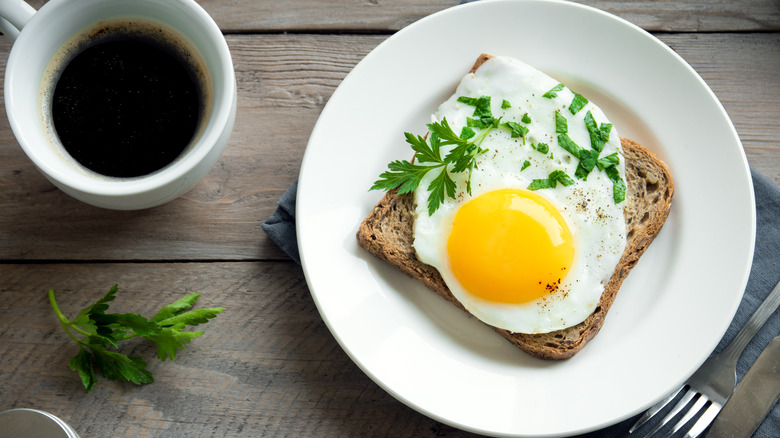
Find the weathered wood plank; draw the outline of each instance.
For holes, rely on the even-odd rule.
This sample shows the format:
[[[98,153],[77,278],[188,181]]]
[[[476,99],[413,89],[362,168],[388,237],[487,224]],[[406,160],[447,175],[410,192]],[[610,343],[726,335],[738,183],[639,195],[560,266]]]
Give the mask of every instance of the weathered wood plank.
[[[713,32],[736,31],[777,31],[780,27],[780,8],[777,3],[770,0],[765,1],[691,0],[684,1],[670,0],[584,0],[579,2],[612,13],[649,31],[677,32]]]
[[[0,265],[0,410],[20,407],[37,408],[57,414],[85,437],[245,437],[250,436],[301,437],[350,436],[435,437],[465,437],[473,435],[440,424],[416,412],[394,399],[367,377],[341,349],[324,324],[309,293],[299,267],[291,262],[261,263]],[[61,310],[69,317],[101,296],[116,281],[120,289],[110,310],[153,315],[159,307],[192,292],[203,293],[196,307],[224,306],[226,310],[205,326],[205,334],[197,338],[172,361],[161,362],[155,358],[155,348],[146,341],[133,342],[125,353],[143,357],[157,381],[147,385],[121,384],[101,378],[90,394],[83,389],[77,374],[68,368],[68,361],[78,349],[66,335],[52,311],[45,293],[53,287]]]
[[[227,32],[330,31],[367,31],[394,32],[427,15],[459,4],[461,0],[350,0],[340,1],[300,0],[279,2],[271,0],[239,0],[228,2],[221,0],[198,0],[200,4],[211,14],[222,29]],[[578,2],[612,13],[650,31],[692,32],[735,31],[777,31],[780,27],[780,6],[773,0],[751,0],[739,1],[717,0],[689,0],[685,1],[667,0],[583,0]],[[37,8],[44,4],[46,0],[29,0]]]
[[[112,212],[86,206],[55,190],[25,157],[11,133],[5,116],[0,116],[0,233],[0,258],[7,260],[224,260],[277,259],[285,257],[259,227],[272,212],[280,195],[296,178],[310,133],[323,106],[345,75],[367,53],[387,37],[375,35],[268,35],[230,35],[228,39],[234,59],[239,87],[239,107],[237,124],[224,156],[207,178],[187,195],[164,206],[140,212]],[[780,33],[750,34],[659,34],[660,38],[687,60],[713,89],[734,122],[752,164],[780,185],[780,126],[776,122],[780,115]],[[0,39],[0,72],[4,67],[9,45]]]

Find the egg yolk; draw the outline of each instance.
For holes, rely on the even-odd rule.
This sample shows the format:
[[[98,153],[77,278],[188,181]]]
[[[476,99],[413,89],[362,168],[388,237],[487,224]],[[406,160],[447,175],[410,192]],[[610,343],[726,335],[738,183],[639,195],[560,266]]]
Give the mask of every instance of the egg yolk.
[[[555,291],[571,266],[575,253],[571,232],[560,213],[547,199],[533,192],[520,189],[504,189],[486,193],[471,200],[462,206],[455,215],[453,227],[447,246],[451,269],[458,280],[468,292],[487,301],[512,304],[532,301]]]

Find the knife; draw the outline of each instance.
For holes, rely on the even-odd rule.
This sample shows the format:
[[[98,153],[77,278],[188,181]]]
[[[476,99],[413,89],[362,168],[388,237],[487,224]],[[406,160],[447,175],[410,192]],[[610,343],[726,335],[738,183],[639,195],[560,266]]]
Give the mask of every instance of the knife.
[[[746,438],[752,436],[755,431],[776,403],[780,394],[780,336],[776,336],[767,346],[736,387],[735,391],[715,420],[706,438]]]

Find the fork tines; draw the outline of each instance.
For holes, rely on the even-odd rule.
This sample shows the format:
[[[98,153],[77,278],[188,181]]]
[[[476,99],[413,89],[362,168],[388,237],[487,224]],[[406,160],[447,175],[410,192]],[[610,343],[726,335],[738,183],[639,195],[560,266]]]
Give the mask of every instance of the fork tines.
[[[649,438],[662,429],[686,407],[694,400],[693,404],[684,415],[665,436],[670,437],[676,433],[707,406],[699,418],[685,435],[686,438],[696,438],[708,427],[723,405],[714,402],[704,395],[694,390],[689,385],[685,385],[671,394],[644,413],[630,429],[629,434],[634,433],[664,408],[667,404],[678,396],[681,391],[685,390],[682,397],[663,419],[650,430],[644,437]]]

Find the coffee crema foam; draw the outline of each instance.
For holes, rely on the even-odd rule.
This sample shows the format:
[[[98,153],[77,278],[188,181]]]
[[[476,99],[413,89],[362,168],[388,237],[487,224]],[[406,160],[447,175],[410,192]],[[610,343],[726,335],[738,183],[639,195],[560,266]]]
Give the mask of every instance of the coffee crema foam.
[[[100,21],[80,31],[65,42],[48,62],[42,78],[39,93],[40,122],[48,140],[53,148],[66,162],[83,173],[95,178],[106,180],[123,180],[143,178],[150,174],[132,177],[114,177],[101,174],[87,168],[78,162],[68,153],[60,140],[54,125],[52,110],[53,100],[57,84],[64,70],[75,57],[85,50],[98,44],[120,40],[134,40],[151,44],[167,52],[179,60],[191,74],[199,93],[199,118],[194,136],[188,145],[177,158],[163,168],[151,173],[154,174],[176,162],[189,152],[202,134],[207,124],[213,103],[213,85],[211,75],[201,54],[186,38],[165,24],[141,18],[122,18]]]

